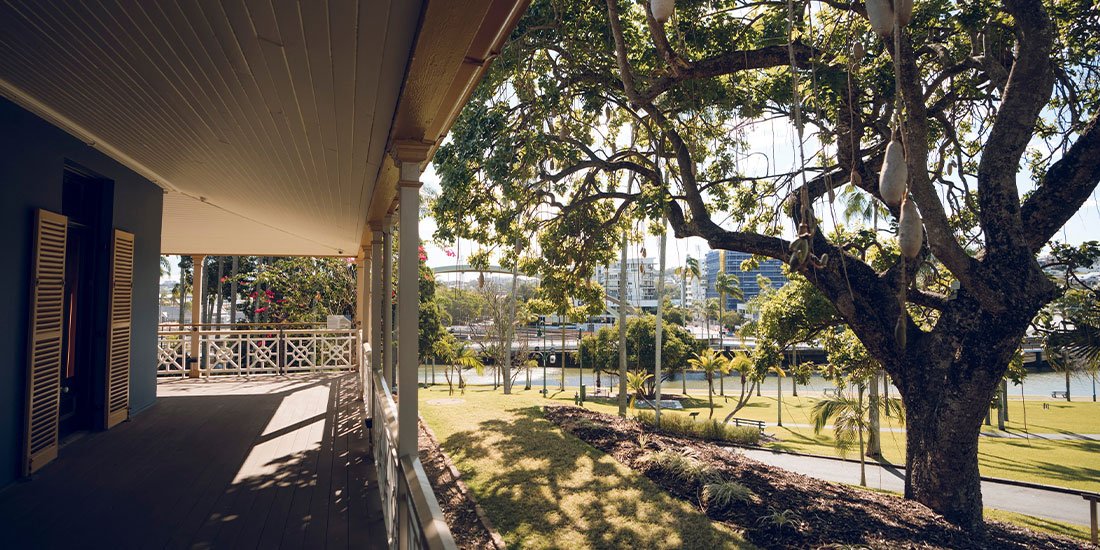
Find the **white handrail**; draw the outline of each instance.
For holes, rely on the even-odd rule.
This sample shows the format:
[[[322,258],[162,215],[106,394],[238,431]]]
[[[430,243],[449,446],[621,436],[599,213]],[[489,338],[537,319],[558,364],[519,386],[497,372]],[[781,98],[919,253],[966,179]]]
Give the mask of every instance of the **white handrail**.
[[[370,418],[371,434],[388,543],[393,548],[448,550],[457,548],[452,533],[447,525],[432,488],[418,456],[399,456],[396,449],[398,424],[397,408],[389,387],[380,372],[370,368],[369,375],[364,377],[370,401]],[[362,365],[368,365],[370,346],[364,343]]]

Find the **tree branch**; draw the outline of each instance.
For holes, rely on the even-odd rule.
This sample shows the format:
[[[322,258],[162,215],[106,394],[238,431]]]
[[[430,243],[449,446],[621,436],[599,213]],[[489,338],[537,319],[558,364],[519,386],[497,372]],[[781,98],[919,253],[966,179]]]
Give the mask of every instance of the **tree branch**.
[[[1080,208],[1100,183],[1100,113],[1098,113],[1077,140],[1057,162],[1050,166],[1033,195],[1023,204],[1020,216],[1024,231],[1024,237],[1031,252],[1038,252],[1049,240]]]
[[[1016,255],[1023,246],[1023,230],[1016,179],[1020,159],[1033,134],[1036,121],[1053,90],[1054,76],[1050,57],[1053,43],[1053,33],[1049,18],[1040,0],[1004,0],[1005,7],[1014,17],[1019,38],[1017,48],[1018,56],[1009,73],[1002,100],[982,152],[977,179],[980,223],[986,239],[986,257]]]

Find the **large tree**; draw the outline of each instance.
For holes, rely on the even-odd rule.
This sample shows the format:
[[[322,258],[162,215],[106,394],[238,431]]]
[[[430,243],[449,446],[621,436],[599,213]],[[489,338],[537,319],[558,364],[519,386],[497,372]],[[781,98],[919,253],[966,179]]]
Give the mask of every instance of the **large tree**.
[[[920,1],[901,31],[872,32],[864,3],[837,1],[680,0],[670,21],[657,22],[646,3],[619,1],[536,0],[435,158],[443,189],[433,208],[442,233],[493,243],[514,243],[517,213],[539,211],[542,250],[576,273],[611,260],[615,236],[637,219],[667,219],[677,237],[701,237],[712,247],[783,260],[822,292],[898,388],[908,413],[906,494],[970,530],[981,528],[982,503],[977,460],[977,436],[990,399],[1033,315],[1059,294],[1036,260],[1040,252],[1089,197],[1100,179],[1100,126],[1097,122],[1099,34],[1091,0]],[[884,206],[896,220],[902,207],[884,201],[877,184],[887,145],[894,137],[902,144],[905,187],[923,222],[919,252],[906,260],[896,251],[894,225],[862,233],[883,251],[885,267],[867,263],[849,239],[853,232],[824,227],[835,191],[849,183],[865,199]]]

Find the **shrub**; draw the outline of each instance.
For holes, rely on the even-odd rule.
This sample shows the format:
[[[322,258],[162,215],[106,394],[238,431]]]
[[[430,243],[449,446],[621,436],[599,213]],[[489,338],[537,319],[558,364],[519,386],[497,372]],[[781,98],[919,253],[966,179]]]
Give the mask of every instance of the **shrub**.
[[[662,415],[661,430],[673,435],[686,436],[696,436],[696,430],[695,421],[686,415],[676,414]]]
[[[716,469],[712,466],[695,458],[688,456],[683,453],[670,450],[663,450],[650,453],[642,459],[660,471],[688,484],[704,484],[716,481],[720,479]]]
[[[758,445],[760,438],[760,432],[758,428],[746,426],[733,426],[725,425],[725,430],[722,439],[728,442],[741,445]]]
[[[734,503],[739,502],[750,502],[756,495],[747,487],[739,483],[731,481],[722,481],[704,485],[700,497],[700,501],[703,506],[707,508],[725,509]]]
[[[780,510],[773,507],[770,513],[758,519],[758,523],[763,526],[772,526],[779,530],[783,530],[788,528],[797,532],[801,530],[802,520],[799,514],[793,510],[788,509]]]
[[[673,413],[663,413],[661,419],[660,432],[672,435],[692,437],[716,441],[724,441],[741,445],[758,445],[760,438],[760,432],[756,427],[732,426],[715,419],[698,422],[686,415]],[[636,419],[646,427],[652,429],[656,427],[655,413],[651,411],[639,411],[636,415]]]
[[[708,440],[721,440],[725,439],[726,429],[726,425],[717,420],[711,419],[697,424],[696,428],[698,437]]]

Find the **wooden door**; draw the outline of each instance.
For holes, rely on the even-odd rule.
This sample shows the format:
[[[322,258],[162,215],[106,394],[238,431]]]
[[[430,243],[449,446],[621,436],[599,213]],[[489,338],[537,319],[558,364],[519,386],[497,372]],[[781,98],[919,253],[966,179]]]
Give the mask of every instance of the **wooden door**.
[[[58,451],[58,414],[64,321],[64,286],[68,220],[65,216],[39,209],[36,214],[32,258],[29,328],[26,415],[23,462],[23,473],[28,476],[56,458]]]
[[[113,238],[109,306],[109,326],[105,412],[106,416],[105,427],[110,428],[127,419],[129,412],[129,388],[131,357],[131,329],[134,234],[115,229]]]

